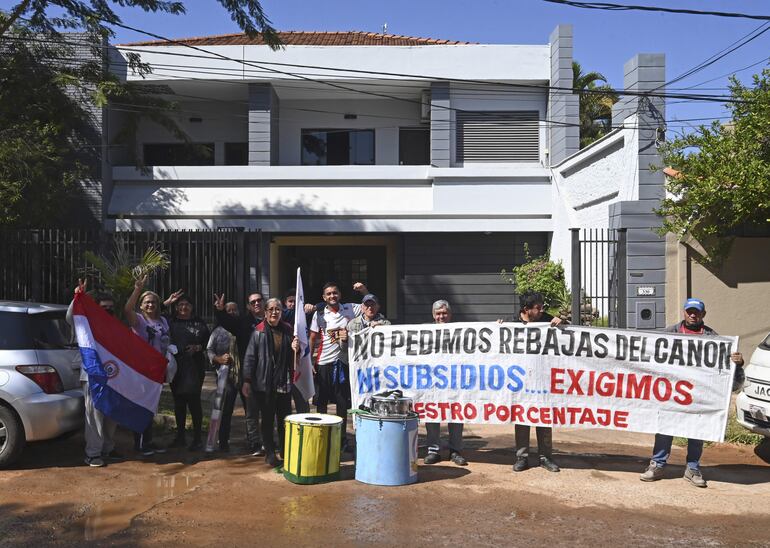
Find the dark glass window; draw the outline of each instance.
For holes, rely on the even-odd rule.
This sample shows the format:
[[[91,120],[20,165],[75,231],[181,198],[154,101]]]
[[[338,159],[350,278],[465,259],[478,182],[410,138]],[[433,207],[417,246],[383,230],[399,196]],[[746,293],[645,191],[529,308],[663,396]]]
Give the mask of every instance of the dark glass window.
[[[302,130],[302,165],[375,165],[375,155],[374,130],[359,130],[333,129],[328,130]]]
[[[144,164],[150,166],[201,166],[214,165],[215,161],[214,154],[214,143],[193,143],[189,144],[181,143],[163,143],[159,144],[144,144]]]
[[[225,143],[225,165],[248,165],[248,143],[244,142],[238,142],[234,143]]]
[[[59,349],[71,347],[72,339],[72,330],[65,320],[65,313],[62,311],[37,314],[32,314],[9,312],[0,312],[0,349],[4,350],[27,349]]]
[[[430,132],[428,128],[399,128],[399,165],[430,165]]]

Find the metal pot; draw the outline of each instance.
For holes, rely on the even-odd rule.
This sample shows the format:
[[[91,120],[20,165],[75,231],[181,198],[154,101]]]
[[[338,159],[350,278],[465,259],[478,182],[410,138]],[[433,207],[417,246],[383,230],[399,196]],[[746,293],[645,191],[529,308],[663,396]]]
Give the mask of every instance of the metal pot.
[[[414,414],[413,399],[408,397],[401,397],[393,395],[385,396],[372,395],[370,398],[369,407],[372,414],[383,417],[406,417]]]

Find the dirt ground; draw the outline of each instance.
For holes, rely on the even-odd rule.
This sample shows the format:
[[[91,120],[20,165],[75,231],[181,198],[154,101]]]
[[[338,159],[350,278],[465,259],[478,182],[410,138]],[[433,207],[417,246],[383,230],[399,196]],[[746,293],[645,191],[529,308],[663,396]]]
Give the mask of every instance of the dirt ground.
[[[709,488],[700,490],[682,480],[684,449],[675,447],[665,480],[645,484],[637,478],[649,459],[653,436],[596,430],[557,430],[554,434],[555,456],[563,471],[554,474],[539,468],[513,474],[512,427],[466,425],[468,467],[458,467],[448,462],[420,467],[418,484],[396,487],[371,486],[355,481],[352,455],[345,455],[340,482],[306,486],[292,484],[258,458],[244,455],[242,411],[234,420],[233,452],[225,456],[176,450],[144,460],[131,457],[131,435],[121,432],[117,448],[131,458],[102,468],[84,467],[82,435],[30,445],[17,468],[0,472],[0,546],[51,545],[174,545],[353,546],[440,545],[471,546],[542,545],[559,546],[619,544],[627,545],[770,546],[770,446],[755,448],[727,445],[707,446],[702,463]],[[170,443],[170,433],[158,441]]]

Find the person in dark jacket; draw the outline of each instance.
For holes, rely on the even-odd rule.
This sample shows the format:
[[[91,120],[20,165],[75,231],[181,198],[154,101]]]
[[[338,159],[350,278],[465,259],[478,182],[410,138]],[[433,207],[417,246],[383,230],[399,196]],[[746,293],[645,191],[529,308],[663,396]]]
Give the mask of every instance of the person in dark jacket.
[[[520,309],[513,321],[520,323],[541,322],[555,326],[566,323],[559,318],[555,317],[544,311],[544,299],[542,294],[537,292],[525,292],[520,297]],[[552,439],[552,428],[537,426],[536,431],[540,466],[551,472],[559,472],[560,468],[552,459],[553,444]],[[529,469],[529,455],[530,425],[515,424],[516,461],[513,466],[513,472],[520,472]]]
[[[252,336],[246,351],[243,364],[243,394],[248,398],[253,397],[260,407],[262,419],[262,438],[266,453],[265,460],[272,468],[282,464],[276,455],[276,448],[273,432],[276,422],[278,433],[278,447],[282,448],[284,436],[284,419],[291,411],[291,394],[294,359],[294,354],[299,348],[298,340],[293,337],[293,328],[281,319],[283,306],[279,298],[267,300],[265,321],[259,324]]]
[[[683,305],[684,317],[682,321],[666,328],[665,332],[682,334],[714,336],[719,335],[703,322],[706,314],[705,304],[702,300],[695,298],[688,298]],[[656,434],[652,458],[648,467],[640,476],[640,481],[649,482],[660,480],[664,477],[664,469],[672,448],[673,436],[661,434]],[[683,478],[698,488],[707,488],[707,483],[701,473],[699,465],[703,450],[703,440],[688,439],[686,460],[687,464]],[[741,352],[733,352],[730,359],[736,366],[735,375],[741,375],[744,362]]]
[[[193,315],[193,304],[187,296],[181,295],[171,303],[174,307],[174,313],[169,322],[169,327],[171,342],[179,349],[176,355],[177,371],[171,383],[171,389],[174,401],[177,435],[171,447],[182,447],[186,444],[185,425],[188,408],[192,418],[193,426],[193,440],[188,449],[192,451],[202,450],[202,423],[203,417],[201,395],[206,368],[206,347],[210,334],[209,329],[205,322]]]
[[[218,324],[231,333],[236,337],[239,361],[242,364],[249,343],[256,326],[264,320],[264,296],[256,291],[248,296],[246,310],[244,314],[232,316],[225,312],[225,294],[214,295],[215,316]],[[242,391],[243,377],[237,379],[237,392],[229,388],[225,389],[223,406],[230,408],[234,407],[235,398],[239,393],[245,413],[247,442],[249,447],[249,451],[254,456],[263,456],[264,452],[260,431],[260,414],[259,407],[253,398],[245,397]]]

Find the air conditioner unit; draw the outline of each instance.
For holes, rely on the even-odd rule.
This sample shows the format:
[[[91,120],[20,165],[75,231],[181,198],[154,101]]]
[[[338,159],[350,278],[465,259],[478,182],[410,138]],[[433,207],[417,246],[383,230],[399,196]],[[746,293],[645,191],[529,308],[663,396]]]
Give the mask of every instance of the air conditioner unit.
[[[430,90],[422,90],[420,97],[421,107],[421,111],[420,119],[422,123],[427,123],[430,121],[431,105],[431,95]]]

